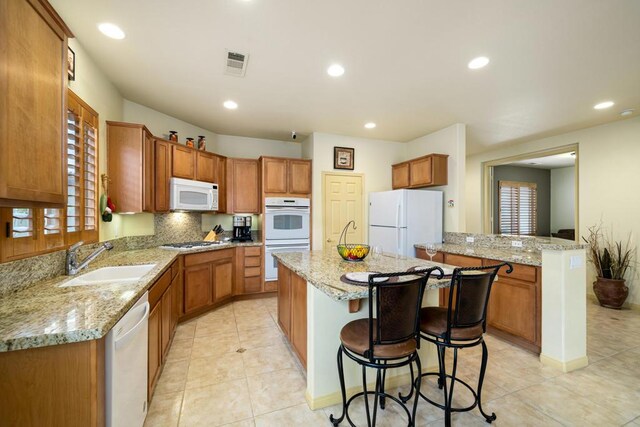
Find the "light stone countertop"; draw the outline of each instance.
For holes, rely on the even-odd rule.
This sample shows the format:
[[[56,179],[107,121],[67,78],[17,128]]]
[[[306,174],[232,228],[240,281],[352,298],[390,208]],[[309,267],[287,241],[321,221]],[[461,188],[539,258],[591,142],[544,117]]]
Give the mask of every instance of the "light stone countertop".
[[[540,251],[531,249],[514,249],[494,248],[475,245],[465,245],[459,244],[443,243],[436,246],[439,252],[443,252],[475,257],[535,266],[542,266],[542,257]],[[414,248],[426,249],[426,244],[416,244]]]
[[[433,266],[445,267],[452,269],[456,267],[409,257],[401,257],[397,258],[393,255],[385,254],[375,259],[371,254],[361,262],[354,262],[344,261],[336,251],[312,251],[308,252],[282,252],[272,254],[276,259],[318,289],[333,299],[338,301],[368,298],[368,285],[359,286],[342,282],[340,278],[344,273],[373,271],[382,273],[403,272],[414,266],[428,267]],[[427,289],[434,289],[449,286],[451,278],[444,278],[440,280],[433,278],[428,281]]]
[[[155,248],[113,252],[107,252],[96,259],[89,267],[76,276],[104,267],[129,265],[156,264],[154,268],[138,281],[121,284],[79,286],[60,288],[60,284],[72,279],[68,276],[59,276],[49,280],[37,282],[22,290],[0,297],[0,352],[99,339],[105,336],[117,322],[164,272],[179,255],[215,250],[221,250],[242,246],[262,246],[261,242],[228,243],[215,247],[199,248],[179,251]]]

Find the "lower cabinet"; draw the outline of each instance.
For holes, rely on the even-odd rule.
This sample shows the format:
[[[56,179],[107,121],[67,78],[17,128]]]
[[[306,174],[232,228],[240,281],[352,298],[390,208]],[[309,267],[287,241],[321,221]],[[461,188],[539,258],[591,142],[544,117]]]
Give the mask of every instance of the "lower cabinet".
[[[161,304],[157,304],[150,312],[148,323],[148,398],[150,399],[155,388],[162,364],[161,345]]]
[[[307,282],[302,278],[283,265],[278,264],[278,288],[277,293],[278,315],[278,322],[283,332],[287,338],[303,366],[306,368],[307,356]]]
[[[262,272],[263,252],[263,248],[259,246],[253,246],[249,247],[236,247],[236,294],[240,295],[260,293],[267,290],[263,288]]]
[[[513,263],[513,273],[506,275],[506,266],[501,269],[492,287],[487,315],[488,330],[504,339],[529,350],[539,353],[541,349],[541,271],[540,267]],[[436,261],[459,267],[471,267],[495,265],[503,262],[494,260],[455,254],[443,253],[443,259]],[[440,288],[440,307],[448,306],[449,288]],[[429,259],[424,250],[417,249],[417,258]]]
[[[233,265],[234,249],[226,249],[186,255],[184,259],[184,314],[186,315],[205,311],[209,307],[232,297],[234,288]]]

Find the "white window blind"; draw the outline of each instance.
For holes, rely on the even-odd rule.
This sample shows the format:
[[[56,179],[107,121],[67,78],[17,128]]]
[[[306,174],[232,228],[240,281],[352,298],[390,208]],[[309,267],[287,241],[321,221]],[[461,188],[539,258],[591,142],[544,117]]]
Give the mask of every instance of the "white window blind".
[[[535,183],[508,181],[499,181],[499,228],[501,234],[530,235],[535,235],[537,231],[537,187]]]
[[[96,230],[97,212],[97,201],[96,192],[97,174],[96,149],[97,143],[96,138],[97,130],[89,123],[85,121],[83,126],[84,132],[84,192],[84,230]]]
[[[68,179],[67,196],[67,216],[66,220],[68,233],[77,232],[81,230],[80,220],[81,198],[81,161],[80,119],[77,113],[69,109],[67,116],[67,124],[68,128],[67,135],[67,175]]]
[[[12,231],[11,236],[13,238],[32,237],[34,233],[34,210],[27,208],[13,208],[12,211],[12,222],[11,227]]]

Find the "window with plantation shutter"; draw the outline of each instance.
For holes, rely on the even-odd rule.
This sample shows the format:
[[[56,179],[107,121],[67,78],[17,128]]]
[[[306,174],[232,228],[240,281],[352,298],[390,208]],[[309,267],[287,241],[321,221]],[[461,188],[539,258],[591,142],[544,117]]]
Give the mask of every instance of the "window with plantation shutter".
[[[12,211],[12,215],[11,238],[18,238],[31,237],[35,234],[34,225],[34,210],[27,208],[14,208]]]
[[[537,189],[535,183],[508,181],[499,181],[499,228],[501,234],[528,235],[536,235],[537,229]]]
[[[84,230],[96,230],[97,224],[97,161],[97,130],[90,122],[84,122],[83,128],[84,140],[84,198],[83,202],[84,210]]]
[[[80,111],[75,111],[70,108],[67,113],[67,148],[66,152],[67,160],[67,210],[66,214],[67,232],[71,233],[80,231],[81,188],[81,167],[82,161],[81,154],[80,121]]]
[[[62,209],[46,209],[46,207],[43,211],[44,233],[46,235],[51,235],[62,234]]]

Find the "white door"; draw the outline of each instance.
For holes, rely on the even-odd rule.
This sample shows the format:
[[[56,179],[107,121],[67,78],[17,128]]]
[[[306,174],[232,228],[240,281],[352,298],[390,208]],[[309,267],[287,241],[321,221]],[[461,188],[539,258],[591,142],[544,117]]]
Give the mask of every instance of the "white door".
[[[384,253],[398,254],[407,256],[406,252],[407,230],[404,228],[369,226],[369,245],[372,247],[377,246],[381,246]]]
[[[370,225],[388,226],[395,227],[406,227],[406,215],[405,211],[406,205],[406,194],[407,190],[393,190],[395,191],[375,192],[369,193],[369,221]]]

